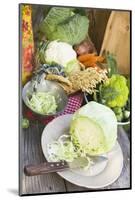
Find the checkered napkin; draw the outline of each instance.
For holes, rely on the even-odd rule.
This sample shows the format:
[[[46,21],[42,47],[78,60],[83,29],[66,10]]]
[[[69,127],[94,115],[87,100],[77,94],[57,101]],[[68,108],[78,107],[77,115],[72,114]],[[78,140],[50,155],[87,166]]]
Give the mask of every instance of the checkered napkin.
[[[69,96],[68,102],[66,107],[64,111],[60,114],[55,116],[51,116],[46,118],[42,118],[38,117],[31,111],[27,109],[24,114],[25,116],[26,117],[32,120],[39,120],[41,123],[46,124],[53,120],[55,118],[61,115],[70,114],[74,113],[77,110],[81,107],[83,100],[83,93],[78,93],[76,94],[75,94],[71,96]]]

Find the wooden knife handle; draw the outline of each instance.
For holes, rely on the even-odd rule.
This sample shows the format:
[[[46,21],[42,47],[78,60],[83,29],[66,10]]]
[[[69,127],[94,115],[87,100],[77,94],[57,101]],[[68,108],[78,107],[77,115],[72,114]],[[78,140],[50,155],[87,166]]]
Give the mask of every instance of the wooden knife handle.
[[[64,170],[69,168],[68,164],[64,161],[60,162],[46,162],[41,164],[35,165],[28,165],[24,167],[24,173],[28,176],[32,176],[39,175],[47,173],[57,172],[64,171]]]

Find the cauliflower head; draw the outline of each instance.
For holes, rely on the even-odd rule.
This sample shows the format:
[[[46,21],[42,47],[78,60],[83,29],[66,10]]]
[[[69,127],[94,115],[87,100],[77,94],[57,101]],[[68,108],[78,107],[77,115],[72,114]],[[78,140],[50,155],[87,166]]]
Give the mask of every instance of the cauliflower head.
[[[116,74],[114,75],[112,75],[100,88],[100,96],[102,103],[110,107],[111,108],[117,107],[121,107],[125,106],[126,103],[128,99],[129,91],[127,84],[127,80],[124,76]]]
[[[51,63],[55,63],[63,66],[64,68],[65,73],[68,74],[73,71],[79,71],[80,69],[79,63],[77,59],[77,55],[73,48],[70,44],[63,42],[57,41],[59,40],[53,40],[55,41],[51,41],[48,45],[44,55],[46,63],[53,64]]]

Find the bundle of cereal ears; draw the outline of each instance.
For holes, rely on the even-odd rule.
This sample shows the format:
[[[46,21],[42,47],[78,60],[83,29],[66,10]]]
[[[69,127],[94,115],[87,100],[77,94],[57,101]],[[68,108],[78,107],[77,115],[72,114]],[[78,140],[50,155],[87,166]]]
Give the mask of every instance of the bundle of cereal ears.
[[[73,90],[78,91],[86,92],[90,94],[94,93],[96,90],[97,83],[98,84],[102,82],[105,82],[108,78],[106,74],[107,72],[106,70],[102,70],[102,69],[97,71],[95,68],[88,68],[82,71],[80,71],[69,76],[69,80],[71,81]]]
[[[47,81],[48,80],[57,81],[65,91],[68,95],[73,94],[78,91],[87,92],[91,94],[95,92],[97,84],[102,83],[100,82],[105,82],[107,79],[107,74],[106,76],[107,71],[105,70],[96,70],[96,68],[91,68],[84,69],[80,71],[75,72],[71,74],[67,77],[63,77],[58,75],[50,74],[46,76]]]

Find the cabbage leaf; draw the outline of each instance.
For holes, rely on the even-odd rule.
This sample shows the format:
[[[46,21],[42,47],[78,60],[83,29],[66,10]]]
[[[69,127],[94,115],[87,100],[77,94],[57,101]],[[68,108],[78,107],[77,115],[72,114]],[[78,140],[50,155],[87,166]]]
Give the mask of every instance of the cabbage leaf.
[[[72,45],[78,44],[85,39],[86,36],[88,32],[89,22],[88,18],[87,17],[74,12],[73,13],[74,9],[72,8],[66,8],[52,7],[49,12],[45,18],[41,23],[39,27],[40,31],[45,34],[46,38],[49,40],[56,40],[58,39],[64,42],[66,42]]]

